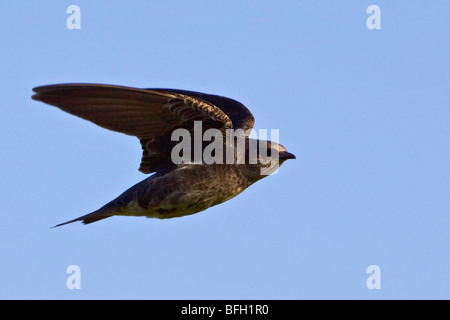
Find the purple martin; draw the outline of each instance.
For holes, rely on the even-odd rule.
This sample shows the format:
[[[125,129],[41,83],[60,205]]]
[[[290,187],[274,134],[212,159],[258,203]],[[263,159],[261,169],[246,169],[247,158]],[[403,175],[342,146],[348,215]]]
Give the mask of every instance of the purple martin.
[[[119,196],[96,211],[64,223],[58,224],[59,226],[78,221],[88,224],[116,215],[121,216],[142,216],[161,219],[185,216],[197,213],[235,197],[251,185],[276,170],[286,159],[296,159],[283,146],[275,142],[253,139],[248,136],[254,124],[254,117],[242,103],[226,97],[185,90],[171,89],[141,89],[129,87],[95,84],[60,84],[36,87],[32,99],[55,106],[69,113],[90,121],[104,128],[137,137],[141,144],[143,152],[139,170],[146,174],[154,174],[130,188]],[[226,150],[220,155],[219,149],[210,150],[210,156],[219,161],[208,162],[205,158],[195,159],[188,151],[200,148],[200,152],[205,152],[209,142],[202,140],[198,146],[194,140],[184,146],[188,147],[180,153],[174,151],[180,142],[172,136],[176,130],[194,135],[198,127],[202,136],[211,129],[215,129],[214,139],[209,139]],[[239,128],[245,145],[240,149],[235,143],[239,140],[237,135],[228,140],[230,130],[237,132]],[[174,161],[174,156],[183,153],[182,161]]]

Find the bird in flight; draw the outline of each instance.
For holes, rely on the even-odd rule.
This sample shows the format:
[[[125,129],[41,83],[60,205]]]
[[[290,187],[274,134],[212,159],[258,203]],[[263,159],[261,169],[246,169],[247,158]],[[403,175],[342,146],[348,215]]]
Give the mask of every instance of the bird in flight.
[[[133,186],[119,196],[96,211],[64,223],[59,224],[55,227],[78,221],[88,224],[113,216],[141,216],[164,219],[194,214],[226,201],[238,195],[252,184],[273,172],[287,159],[295,159],[295,156],[278,143],[249,138],[249,134],[254,124],[254,117],[242,103],[226,97],[184,90],[170,89],[141,89],[121,86],[97,84],[59,84],[36,87],[32,99],[56,106],[64,111],[90,121],[104,128],[137,137],[141,144],[143,152],[139,170],[146,174],[155,173]],[[193,141],[184,141],[172,135],[177,131],[190,137],[194,136]],[[242,133],[229,139],[229,131]],[[205,139],[207,132],[212,133],[213,138]],[[200,133],[200,143],[194,138]],[[197,158],[208,153],[209,157]]]

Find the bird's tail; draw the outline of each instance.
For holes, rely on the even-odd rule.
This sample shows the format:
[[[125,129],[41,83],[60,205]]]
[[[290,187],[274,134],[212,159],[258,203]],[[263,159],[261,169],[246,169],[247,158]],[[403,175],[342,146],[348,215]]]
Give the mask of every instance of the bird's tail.
[[[112,214],[107,214],[109,213],[104,212],[103,208],[88,214],[69,221],[59,224],[56,225],[51,228],[54,228],[59,227],[64,225],[79,221],[82,221],[83,224],[88,224],[107,218],[112,216]]]
[[[99,209],[93,212],[88,214],[66,222],[54,226],[54,228],[57,227],[75,222],[80,221],[84,224],[89,224],[112,216],[117,213],[123,206],[127,204],[128,199],[127,197],[127,192],[126,192],[116,199],[108,203]]]
[[[85,224],[89,224],[121,213],[134,198],[135,194],[141,186],[145,186],[147,180],[143,180],[123,193],[118,197],[105,205],[99,209],[93,212],[75,219],[59,224],[53,227],[57,227],[79,221],[81,221]]]

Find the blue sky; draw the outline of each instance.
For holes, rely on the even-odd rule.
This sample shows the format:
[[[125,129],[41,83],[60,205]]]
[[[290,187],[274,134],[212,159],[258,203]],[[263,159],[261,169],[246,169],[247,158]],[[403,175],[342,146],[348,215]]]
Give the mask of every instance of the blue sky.
[[[0,227],[0,299],[418,299],[450,299],[450,213],[450,90],[450,29],[448,22],[449,3],[442,1],[295,1],[12,1],[0,3],[0,49],[2,100],[0,111],[2,217]],[[53,107],[30,100],[33,86],[71,82],[105,83],[138,87],[169,87],[230,96],[249,106],[256,119],[256,129],[280,129],[280,142],[298,158],[285,163],[276,175],[263,179],[229,202],[192,216],[167,220],[115,217],[90,225],[74,224],[54,229],[49,227],[95,210],[147,176],[137,171],[142,151],[136,138],[105,130]],[[368,30],[366,7],[374,4],[381,8],[381,30]],[[68,30],[66,8],[74,4],[81,8],[81,30]],[[81,269],[81,290],[68,290],[66,268],[75,264]],[[376,264],[381,270],[381,290],[368,290],[366,268]]]

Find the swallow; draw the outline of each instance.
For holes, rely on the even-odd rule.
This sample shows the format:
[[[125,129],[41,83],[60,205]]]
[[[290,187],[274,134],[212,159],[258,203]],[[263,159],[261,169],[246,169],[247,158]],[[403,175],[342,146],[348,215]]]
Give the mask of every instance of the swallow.
[[[97,84],[58,84],[35,87],[32,99],[57,107],[71,114],[92,122],[101,127],[138,138],[143,150],[139,171],[152,175],[128,189],[116,198],[99,209],[78,218],[56,225],[56,227],[79,221],[88,224],[113,216],[138,216],[163,219],[192,215],[234,198],[254,183],[276,171],[285,161],[297,158],[278,142],[254,139],[249,137],[255,121],[253,115],[242,103],[226,97],[185,90],[171,89],[143,89],[121,86]],[[184,149],[180,148],[181,142],[174,137],[175,132],[185,134],[183,142]],[[202,156],[209,150],[210,162],[203,156],[200,160],[191,150],[199,151]],[[185,137],[202,137],[200,141],[185,141]],[[205,135],[212,132],[214,138],[204,139]],[[240,131],[240,135],[232,135]],[[214,143],[215,148],[210,147]]]

